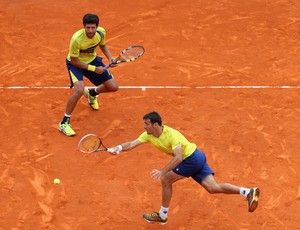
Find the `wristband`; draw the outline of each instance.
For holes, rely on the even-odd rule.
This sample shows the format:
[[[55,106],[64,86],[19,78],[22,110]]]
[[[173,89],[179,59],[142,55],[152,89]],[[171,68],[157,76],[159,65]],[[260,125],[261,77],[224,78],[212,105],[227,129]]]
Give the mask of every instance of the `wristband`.
[[[95,72],[96,68],[96,66],[92,65],[88,65],[88,66],[87,70],[90,71]]]
[[[121,152],[123,148],[122,149],[122,145],[119,145],[115,148],[117,148],[119,152]]]

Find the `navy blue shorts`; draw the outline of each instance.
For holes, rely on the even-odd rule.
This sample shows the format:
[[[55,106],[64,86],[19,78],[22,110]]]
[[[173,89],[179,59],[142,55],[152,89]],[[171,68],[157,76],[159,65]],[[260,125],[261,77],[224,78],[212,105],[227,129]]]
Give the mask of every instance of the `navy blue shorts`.
[[[203,179],[207,176],[211,174],[214,175],[213,171],[207,163],[206,161],[206,157],[204,153],[197,149],[192,153],[192,154],[181,162],[177,167],[173,169],[173,172],[179,175],[187,177],[191,177],[197,182],[200,184]]]
[[[73,87],[75,82],[79,81],[83,81],[83,76],[84,76],[90,80],[90,82],[97,86],[108,80],[112,79],[113,77],[109,70],[108,70],[101,74],[97,74],[97,73],[79,68],[76,67],[72,65],[70,61],[66,59],[66,63],[70,78],[70,88],[72,88]],[[90,64],[96,66],[105,66],[103,62],[102,63],[102,58],[97,56],[93,61],[88,64]]]

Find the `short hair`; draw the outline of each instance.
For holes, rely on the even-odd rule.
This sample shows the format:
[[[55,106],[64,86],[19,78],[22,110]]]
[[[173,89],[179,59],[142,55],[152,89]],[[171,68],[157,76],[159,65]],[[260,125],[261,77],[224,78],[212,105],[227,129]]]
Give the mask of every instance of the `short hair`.
[[[96,24],[97,28],[98,27],[99,21],[99,17],[97,15],[88,13],[89,14],[85,14],[83,17],[83,25],[85,26],[87,24]]]
[[[154,111],[152,112],[151,112],[147,114],[144,115],[143,119],[146,120],[144,119],[149,119],[152,124],[157,123],[158,123],[160,127],[162,124],[162,120],[161,116],[156,112]]]

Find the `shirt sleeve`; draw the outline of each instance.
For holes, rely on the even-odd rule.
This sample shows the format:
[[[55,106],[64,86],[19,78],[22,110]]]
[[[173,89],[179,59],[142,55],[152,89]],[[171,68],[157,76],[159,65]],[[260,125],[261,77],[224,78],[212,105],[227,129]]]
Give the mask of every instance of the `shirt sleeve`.
[[[80,47],[78,41],[74,39],[71,39],[69,48],[70,52],[70,57],[79,57],[80,51]]]
[[[149,142],[148,136],[150,136],[146,133],[148,132],[143,132],[138,138],[138,140],[142,142],[143,143]]]
[[[171,146],[172,150],[173,150],[179,146],[180,144],[183,145],[182,136],[178,131],[175,130],[171,130],[173,131],[169,134],[169,139]]]
[[[173,150],[178,147],[181,143],[179,142],[181,141],[176,138],[172,137],[171,139],[170,137],[170,142],[172,147],[172,151]]]
[[[104,28],[100,27],[98,27],[97,32],[98,33],[99,33],[101,37],[101,41],[100,41],[99,45],[101,45],[101,46],[106,44],[106,32]]]

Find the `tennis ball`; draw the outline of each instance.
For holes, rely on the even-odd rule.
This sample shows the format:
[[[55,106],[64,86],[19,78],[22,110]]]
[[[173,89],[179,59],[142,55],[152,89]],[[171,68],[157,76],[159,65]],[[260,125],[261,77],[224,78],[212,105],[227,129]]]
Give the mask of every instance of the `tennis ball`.
[[[54,184],[60,184],[60,179],[56,178],[54,180]]]

